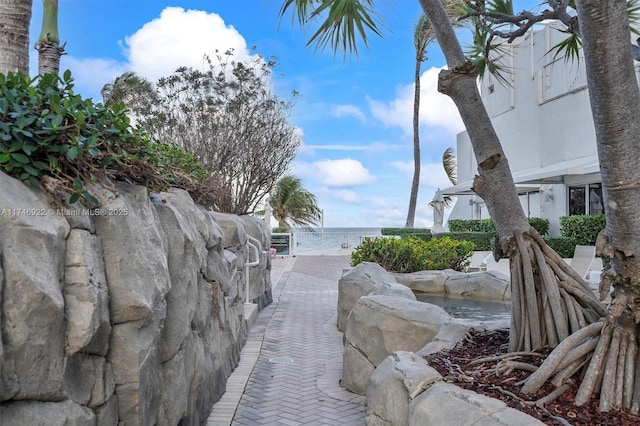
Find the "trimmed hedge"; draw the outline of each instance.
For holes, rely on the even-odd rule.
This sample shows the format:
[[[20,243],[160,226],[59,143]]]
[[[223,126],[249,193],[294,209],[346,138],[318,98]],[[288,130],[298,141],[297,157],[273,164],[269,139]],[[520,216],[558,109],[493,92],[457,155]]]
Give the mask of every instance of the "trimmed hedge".
[[[563,258],[572,258],[575,250],[577,243],[575,239],[571,237],[559,236],[545,236],[544,239],[548,246],[551,248]]]
[[[481,232],[496,233],[494,222],[490,219],[454,220],[448,220],[448,225],[450,232]],[[527,220],[531,226],[537,230],[539,234],[543,236],[548,234],[550,225],[549,220],[536,217],[532,217]]]
[[[425,270],[432,270],[453,269],[461,272],[469,264],[473,249],[473,243],[466,241],[457,241],[447,237],[438,238],[427,241],[412,237],[400,239],[384,237],[365,238],[363,242],[353,250],[351,265],[354,266],[365,261],[377,263],[388,271],[407,273]]]
[[[430,229],[426,228],[381,228],[381,235],[386,236],[401,236],[415,234],[431,234]]]
[[[577,245],[595,245],[596,239],[600,231],[605,228],[606,224],[604,214],[600,215],[578,215],[564,216],[560,217],[560,231],[562,236],[574,238]]]

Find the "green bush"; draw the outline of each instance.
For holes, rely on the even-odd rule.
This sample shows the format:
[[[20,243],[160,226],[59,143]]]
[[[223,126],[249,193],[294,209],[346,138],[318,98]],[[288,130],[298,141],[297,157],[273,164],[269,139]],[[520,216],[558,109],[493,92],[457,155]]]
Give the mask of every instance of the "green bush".
[[[450,232],[448,233],[435,234],[433,238],[439,238],[443,236],[446,236],[454,240],[461,241],[468,241],[474,243],[474,250],[483,251],[490,251],[493,249],[495,238],[495,233],[491,232]]]
[[[467,266],[474,247],[473,243],[466,241],[457,241],[444,237],[425,241],[419,238],[411,237],[401,239],[382,237],[365,238],[363,242],[354,249],[351,263],[353,267],[364,261],[377,263],[388,271],[406,273],[427,270],[453,269],[461,271]]]
[[[454,219],[448,221],[449,232],[486,232],[495,233],[496,230],[492,220],[490,219],[472,219],[468,220]]]
[[[402,236],[416,234],[431,234],[430,230],[427,228],[381,228],[381,235],[386,236]]]
[[[528,220],[529,224],[542,236],[543,236],[547,235],[549,231],[550,223],[548,219],[541,218],[535,217],[530,217]]]
[[[92,203],[99,202],[90,191],[92,184],[111,178],[122,179],[147,186],[149,190],[159,192],[173,186],[185,189],[193,194],[195,201],[207,206],[207,196],[211,197],[215,182],[212,177],[212,172],[199,164],[195,156],[185,153],[177,148],[152,141],[146,134],[132,128],[123,105],[108,108],[74,93],[71,75],[67,70],[61,78],[55,74],[46,74],[33,79],[22,74],[0,75],[0,171],[36,186],[44,176],[49,176],[47,189],[54,193],[61,190],[71,194],[69,202],[73,203],[81,197]]]
[[[575,239],[571,237],[557,236],[545,236],[544,239],[548,246],[551,248],[563,258],[572,258],[576,247],[577,243]]]
[[[578,245],[595,245],[596,239],[600,231],[605,228],[605,216],[603,215],[578,215],[564,216],[560,217],[560,231],[562,236],[574,238]]]
[[[448,221],[449,232],[484,232],[495,233],[496,231],[494,223],[491,219],[477,219],[465,220],[456,219]],[[539,234],[543,236],[548,234],[550,224],[548,220],[542,218],[532,217],[527,220],[531,226],[538,231]]]

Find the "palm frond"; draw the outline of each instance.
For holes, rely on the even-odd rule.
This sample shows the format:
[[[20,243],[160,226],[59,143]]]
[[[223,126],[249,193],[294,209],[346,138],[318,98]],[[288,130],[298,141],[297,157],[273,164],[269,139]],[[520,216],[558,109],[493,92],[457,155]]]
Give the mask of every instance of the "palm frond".
[[[495,13],[503,14],[508,15],[514,15],[513,2],[512,0],[495,0],[491,1],[487,1],[486,6],[488,11]]]
[[[314,4],[317,3],[317,0],[285,0],[282,5],[278,14],[278,24],[279,24],[286,12],[291,9],[291,18],[292,26],[297,21],[299,26],[303,27],[311,16],[313,11],[315,8]]]
[[[636,26],[640,20],[640,0],[627,0],[627,9],[629,22],[631,30],[634,34],[640,35],[640,30],[638,30]]]
[[[453,148],[449,147],[444,151],[442,159],[443,167],[448,178],[453,185],[457,185],[457,158],[455,157]]]
[[[546,54],[554,53],[553,60],[555,61],[558,56],[563,56],[566,64],[569,60],[579,62],[580,58],[580,51],[582,44],[582,40],[580,36],[574,33],[569,33],[569,36],[551,48]]]

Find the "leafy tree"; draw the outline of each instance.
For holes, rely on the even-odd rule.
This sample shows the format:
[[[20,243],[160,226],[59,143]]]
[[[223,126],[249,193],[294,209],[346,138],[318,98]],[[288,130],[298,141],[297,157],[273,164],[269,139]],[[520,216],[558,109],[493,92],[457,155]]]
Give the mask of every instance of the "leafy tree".
[[[278,222],[278,228],[282,229],[286,229],[290,228],[294,225],[305,227],[317,225],[321,218],[321,211],[317,205],[316,197],[303,186],[301,179],[291,175],[287,175],[279,180],[269,200],[273,216]]]
[[[278,64],[273,60],[265,60],[257,56],[246,62],[234,61],[232,50],[221,54],[217,53],[213,59],[206,57],[205,62],[209,67],[203,71],[181,67],[173,75],[159,79],[155,88],[151,83],[131,73],[124,74],[102,90],[107,104],[123,101],[132,110],[133,120],[153,138],[168,144],[173,144],[197,157],[214,172],[220,183],[215,209],[226,213],[245,214],[255,211],[258,203],[273,189],[278,179],[286,173],[299,145],[298,132],[287,120],[294,100],[280,100],[268,85],[272,68]]]
[[[31,16],[32,0],[3,0],[0,4],[0,40],[0,73],[4,74],[21,72],[27,76],[29,73],[29,27]]]

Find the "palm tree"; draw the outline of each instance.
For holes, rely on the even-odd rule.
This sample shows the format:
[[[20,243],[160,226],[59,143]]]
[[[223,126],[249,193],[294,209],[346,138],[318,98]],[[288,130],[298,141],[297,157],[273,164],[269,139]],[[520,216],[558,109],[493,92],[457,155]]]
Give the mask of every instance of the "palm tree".
[[[0,37],[0,73],[4,74],[21,72],[27,75],[29,74],[29,28],[31,16],[32,0],[4,0],[0,2]]]
[[[421,84],[420,75],[422,62],[427,61],[426,50],[428,44],[436,38],[430,22],[423,13],[419,18],[414,28],[414,37],[413,37],[415,52],[414,83],[414,94],[413,117],[412,123],[413,131],[413,147],[414,169],[407,217],[405,225],[406,228],[413,228],[419,188],[421,161],[419,125],[420,99]],[[449,0],[444,3],[448,13],[453,16],[460,10],[457,0]],[[451,198],[448,197],[450,203]]]
[[[453,152],[453,148],[449,147],[444,151],[442,159],[443,167],[448,178],[452,185],[457,185],[457,160]],[[453,197],[449,195],[443,195],[445,206],[449,208],[453,205]]]
[[[269,200],[273,216],[278,222],[278,226],[279,230],[285,230],[295,225],[306,227],[317,225],[321,217],[321,211],[317,205],[316,197],[305,188],[299,178],[291,175],[287,175],[280,179],[277,183],[274,191]]]
[[[420,91],[421,86],[420,81],[420,74],[422,62],[426,61],[426,49],[427,45],[434,37],[429,21],[423,13],[419,18],[415,26],[414,31],[415,64],[414,71],[414,94],[413,117],[412,125],[413,127],[413,147],[414,169],[407,217],[405,225],[406,228],[413,228],[415,216],[419,186],[421,162],[419,129]]]
[[[43,0],[43,20],[42,29],[37,42],[35,43],[35,47],[38,52],[39,74],[53,73],[58,74],[60,66],[60,58],[64,51],[64,45],[60,46],[60,40],[58,28],[58,0]]]
[[[497,31],[493,34],[514,40],[543,19],[556,19],[564,23],[568,31],[582,35],[590,97],[596,131],[607,226],[598,243],[600,253],[612,259],[612,267],[603,275],[601,287],[615,286],[610,312],[604,310],[582,278],[573,273],[529,225],[519,202],[507,159],[481,99],[476,82],[480,68],[465,57],[450,20],[440,0],[418,0],[433,27],[449,69],[440,72],[439,91],[450,96],[458,108],[470,138],[478,166],[473,189],[484,201],[496,226],[498,239],[497,256],[510,256],[512,284],[512,322],[510,330],[510,350],[529,349],[547,344],[558,347],[539,369],[526,381],[523,391],[534,392],[555,373],[569,377],[585,362],[589,363],[576,396],[576,404],[585,403],[594,392],[600,392],[600,410],[605,411],[622,406],[640,412],[640,359],[638,352],[640,305],[640,258],[636,254],[640,245],[640,216],[636,213],[640,200],[640,170],[635,162],[640,156],[640,126],[635,125],[640,107],[640,93],[634,71],[630,45],[629,12],[638,8],[635,0],[548,2],[548,7],[538,13],[524,12],[515,18],[512,11],[496,13],[491,7],[512,8],[512,1],[466,1],[470,16],[485,17],[484,29],[488,30],[502,16],[513,32]],[[330,45],[356,51],[352,40],[356,27],[360,33],[371,27],[378,33],[376,23],[369,17],[375,13],[372,0],[352,0],[361,7],[346,8],[343,0],[321,2],[329,17],[319,28],[325,35],[313,37],[331,41]],[[301,24],[318,15],[307,0],[287,0],[281,11],[281,15],[294,2]],[[347,21],[343,28],[351,28],[350,38],[330,24]],[[490,38],[485,46],[487,51],[491,49]]]

